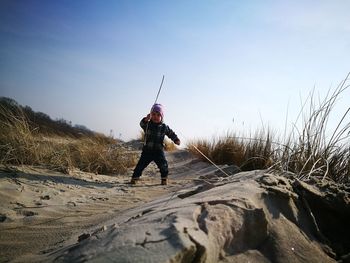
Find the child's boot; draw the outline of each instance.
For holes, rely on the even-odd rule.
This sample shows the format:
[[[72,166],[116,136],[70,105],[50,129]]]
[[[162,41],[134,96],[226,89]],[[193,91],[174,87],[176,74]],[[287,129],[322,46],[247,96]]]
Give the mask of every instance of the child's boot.
[[[161,185],[168,185],[168,179],[166,178],[162,178],[161,181]]]
[[[129,184],[136,185],[139,179],[133,178],[132,178],[130,182],[131,183]]]

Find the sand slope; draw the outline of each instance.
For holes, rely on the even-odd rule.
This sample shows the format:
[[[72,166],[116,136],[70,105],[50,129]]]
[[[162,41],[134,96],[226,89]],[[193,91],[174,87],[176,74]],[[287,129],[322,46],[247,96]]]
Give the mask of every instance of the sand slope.
[[[332,262],[338,261],[348,262],[350,247],[348,222],[350,218],[349,200],[349,188],[326,182],[322,183],[314,179],[307,183],[296,180],[288,175],[282,176],[266,171],[257,171],[238,173],[225,178],[211,166],[197,160],[186,152],[180,151],[168,155],[171,172],[172,182],[171,186],[160,186],[158,175],[154,166],[147,168],[142,185],[134,187],[127,185],[128,177],[116,177],[91,175],[77,171],[71,175],[65,175],[48,171],[26,168],[22,171],[6,172],[1,173],[1,214],[6,217],[0,225],[1,259],[18,261],[99,262]]]
[[[174,181],[168,186],[160,186],[160,177],[155,165],[150,165],[144,173],[141,186],[132,186],[128,184],[132,171],[127,175],[108,176],[85,173],[77,170],[73,171],[68,175],[38,167],[28,167],[28,166],[0,168],[0,262],[5,262],[11,260],[20,261],[37,261],[36,255],[49,252],[62,246],[67,241],[73,243],[77,241],[77,236],[102,222],[119,215],[121,211],[143,204],[160,196],[176,191],[191,181],[183,180]]]

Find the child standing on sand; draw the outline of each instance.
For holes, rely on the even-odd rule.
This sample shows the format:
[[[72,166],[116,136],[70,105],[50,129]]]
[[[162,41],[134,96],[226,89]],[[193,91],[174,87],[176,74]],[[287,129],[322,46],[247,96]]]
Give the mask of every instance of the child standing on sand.
[[[163,105],[159,104],[154,104],[151,109],[151,113],[149,114],[141,120],[140,125],[144,132],[145,140],[141,156],[134,170],[130,184],[136,184],[141,176],[143,170],[153,161],[155,162],[160,171],[161,175],[161,185],[167,185],[168,171],[168,164],[164,152],[164,148],[163,141],[166,134],[175,144],[180,145],[180,141],[176,134],[163,122],[164,114],[164,110]]]

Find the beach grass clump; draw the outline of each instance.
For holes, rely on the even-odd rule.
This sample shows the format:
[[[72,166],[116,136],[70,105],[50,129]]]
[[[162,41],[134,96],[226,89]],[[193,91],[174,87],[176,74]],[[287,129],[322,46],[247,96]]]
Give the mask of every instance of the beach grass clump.
[[[309,100],[305,102],[297,119],[302,115],[301,125],[301,129],[295,128],[299,126],[294,123],[294,127],[288,138],[288,142],[284,148],[281,158],[281,164],[280,168],[298,174],[298,177],[302,179],[312,176],[326,177],[338,182],[350,181],[350,159],[348,158],[350,154],[350,124],[349,119],[350,108],[346,109],[343,114],[338,120],[337,125],[332,129],[329,128],[329,121],[336,104],[336,102],[348,87],[349,74],[338,86],[334,91],[330,90],[326,97],[321,101],[316,101],[313,91],[309,96]]]
[[[116,144],[106,144],[105,140],[100,138],[87,137],[75,141],[75,142],[68,145],[71,155],[73,166],[78,168],[83,171],[88,171],[101,174],[121,174],[126,173],[127,169],[134,166],[136,164],[137,158],[136,154],[121,147]]]
[[[202,139],[200,140],[195,140],[188,143],[188,149],[193,153],[203,160],[207,160],[204,155],[217,164],[226,164],[231,165],[233,164],[239,166],[241,170],[246,171],[258,169],[266,169],[272,164],[274,157],[274,150],[271,143],[272,139],[271,132],[266,132],[260,131],[253,137],[238,136],[233,133],[228,133],[224,136],[213,138],[211,141]]]
[[[77,168],[83,171],[95,173],[110,174],[118,174],[125,173],[129,167],[135,166],[137,159],[136,154],[118,145],[118,143],[115,139],[96,133],[87,135],[83,135],[78,138],[60,134],[60,135],[49,134],[40,132],[40,127],[35,128],[24,113],[21,108],[11,109],[1,106],[0,111],[0,164],[5,165],[41,165],[60,171],[67,172],[73,168]]]
[[[349,74],[331,93],[331,89],[323,100],[316,100],[313,92],[305,102],[289,134],[281,139],[269,129],[256,132],[253,136],[236,135],[233,133],[229,133],[224,136],[210,141],[201,139],[192,141],[188,143],[188,149],[195,154],[204,160],[207,161],[203,154],[217,164],[234,164],[240,167],[242,171],[268,168],[283,171],[288,171],[293,173],[300,179],[308,179],[312,176],[313,177],[327,178],[340,183],[350,183],[350,121],[349,123],[350,108],[346,109],[333,130],[330,130],[328,124],[336,103],[345,90],[349,88]]]
[[[40,154],[38,150],[38,145],[36,142],[36,134],[38,134],[37,130],[31,128],[25,116],[19,107],[16,113],[4,107],[0,106],[0,149],[1,163],[8,163],[19,164],[26,163],[30,162],[37,163],[40,158]]]

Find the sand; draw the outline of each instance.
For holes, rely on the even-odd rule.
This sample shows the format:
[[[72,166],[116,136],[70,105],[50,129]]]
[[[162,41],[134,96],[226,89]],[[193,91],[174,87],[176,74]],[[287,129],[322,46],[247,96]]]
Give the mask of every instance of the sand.
[[[144,172],[141,182],[136,186],[128,185],[132,171],[125,175],[118,175],[110,176],[87,173],[76,170],[71,171],[69,175],[39,167],[21,166],[1,167],[0,176],[0,262],[10,261],[29,261],[37,255],[47,253],[58,248],[68,240],[76,241],[76,236],[100,223],[116,216],[127,209],[141,205],[168,193],[175,192],[191,182],[191,180],[172,180],[169,186],[160,186],[160,176],[155,165],[151,164]],[[179,165],[186,170],[180,160],[176,164],[170,159],[170,168],[176,170]]]
[[[198,160],[184,150],[167,154],[170,170],[170,186],[160,186],[160,176],[154,164],[146,169],[140,184],[135,186],[128,185],[132,171],[125,175],[110,176],[90,174],[75,170],[68,175],[38,167],[3,167],[0,176],[0,262],[69,262],[73,261],[134,262],[282,262],[290,261],[297,262],[348,262],[350,246],[348,239],[348,221],[350,217],[348,188],[329,183],[299,182],[288,175],[282,176],[265,171],[255,171],[248,173],[240,173],[231,167],[225,168],[233,173],[228,178],[214,167]]]

